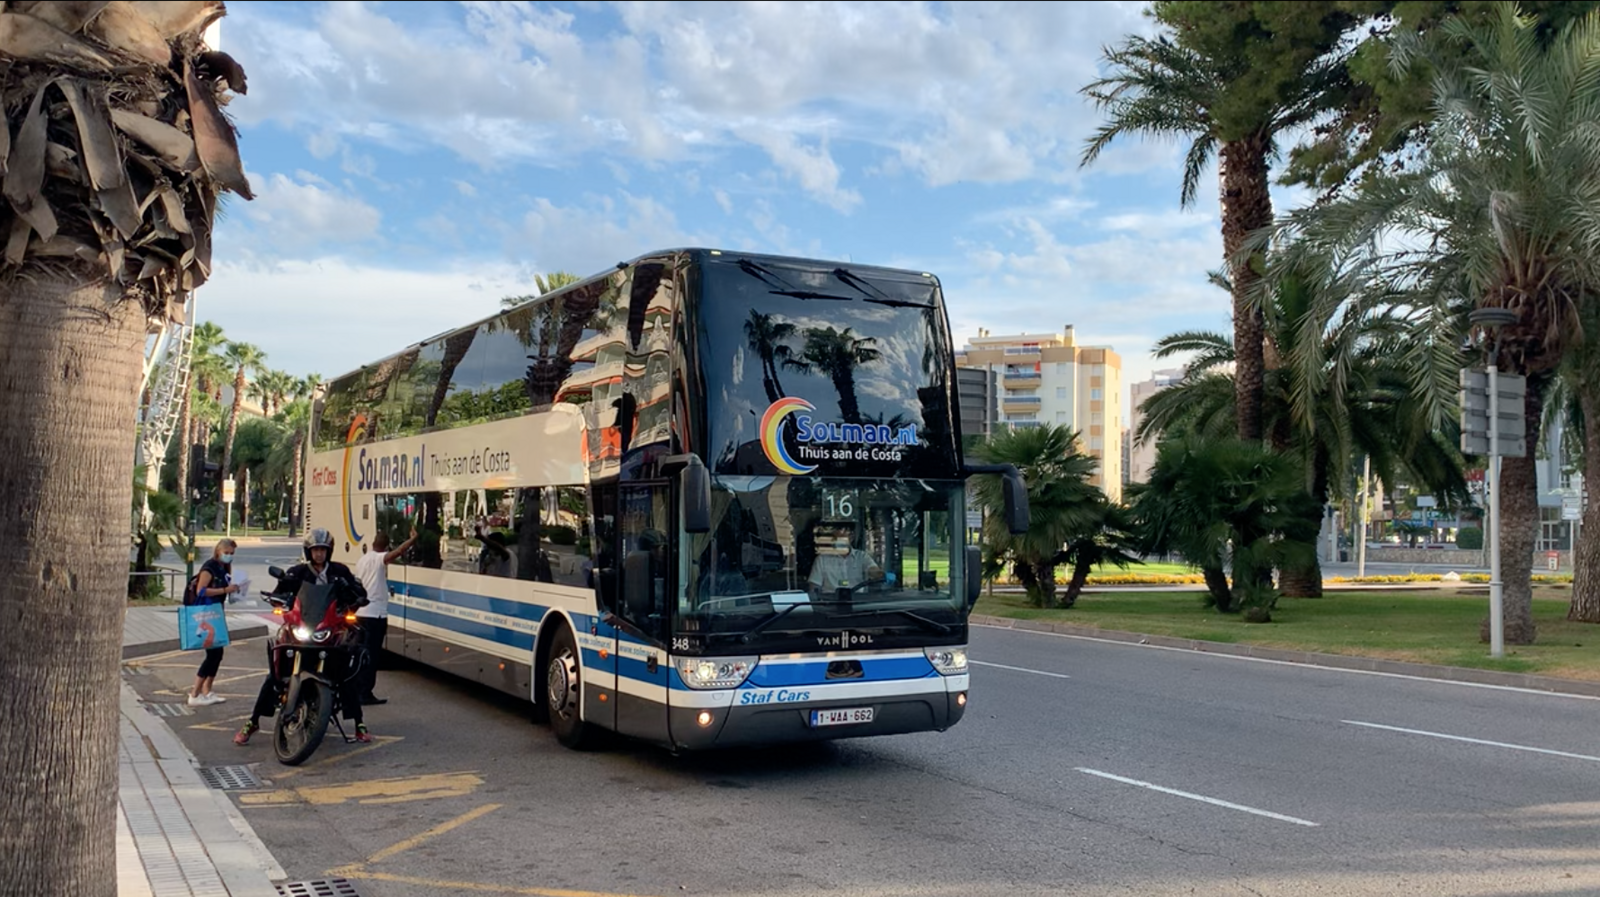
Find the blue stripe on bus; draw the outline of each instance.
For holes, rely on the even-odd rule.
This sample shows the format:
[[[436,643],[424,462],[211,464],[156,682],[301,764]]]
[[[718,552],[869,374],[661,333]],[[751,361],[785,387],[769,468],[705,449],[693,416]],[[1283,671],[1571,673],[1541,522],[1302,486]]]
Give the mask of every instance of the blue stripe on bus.
[[[742,688],[764,688],[830,684],[852,681],[880,681],[925,678],[940,675],[925,657],[899,657],[879,659],[865,657],[856,659],[861,665],[863,676],[851,679],[831,679],[827,677],[828,660],[808,662],[775,664],[759,664]]]
[[[548,606],[486,596],[475,593],[418,584],[400,583],[393,587],[394,592],[408,597],[437,602],[454,606],[497,614],[536,623],[540,621],[548,610]]]
[[[414,606],[405,607],[405,620],[419,622],[446,630],[527,651],[531,654],[534,642],[534,635],[487,623],[465,620],[442,613],[428,610]]]

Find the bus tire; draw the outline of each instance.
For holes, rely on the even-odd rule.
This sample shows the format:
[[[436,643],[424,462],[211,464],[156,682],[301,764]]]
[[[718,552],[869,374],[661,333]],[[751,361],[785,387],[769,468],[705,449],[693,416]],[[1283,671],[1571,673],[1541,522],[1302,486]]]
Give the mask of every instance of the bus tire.
[[[581,658],[574,635],[569,627],[563,624],[551,642],[545,673],[545,703],[551,728],[560,743],[571,749],[584,750],[594,747],[597,742],[597,734],[594,727],[583,720],[581,711],[583,680]]]

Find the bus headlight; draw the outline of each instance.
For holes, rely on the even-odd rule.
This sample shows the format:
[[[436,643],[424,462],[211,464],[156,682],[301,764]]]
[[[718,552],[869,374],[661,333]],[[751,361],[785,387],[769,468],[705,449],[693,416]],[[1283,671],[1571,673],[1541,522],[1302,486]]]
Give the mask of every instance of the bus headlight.
[[[688,657],[676,657],[673,663],[685,684],[692,689],[726,689],[739,687],[758,664],[758,657],[714,657],[710,658]]]
[[[929,661],[940,674],[947,675],[958,675],[966,673],[968,668],[967,652],[965,647],[931,647],[924,650]]]

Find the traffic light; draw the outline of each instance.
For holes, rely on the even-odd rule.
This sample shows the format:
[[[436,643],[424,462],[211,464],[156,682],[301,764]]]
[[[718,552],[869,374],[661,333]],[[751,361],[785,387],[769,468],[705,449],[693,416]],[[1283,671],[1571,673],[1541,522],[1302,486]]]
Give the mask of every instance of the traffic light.
[[[200,498],[202,492],[218,473],[220,469],[220,464],[207,461],[207,446],[196,444],[191,447],[191,455],[189,468],[191,493],[196,499]]]

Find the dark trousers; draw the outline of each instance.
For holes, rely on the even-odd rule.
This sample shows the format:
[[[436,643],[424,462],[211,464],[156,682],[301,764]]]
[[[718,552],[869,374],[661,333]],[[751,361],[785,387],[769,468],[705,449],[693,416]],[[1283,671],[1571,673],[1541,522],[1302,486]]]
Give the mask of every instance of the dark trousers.
[[[359,693],[362,698],[373,698],[376,679],[378,663],[383,648],[387,630],[387,617],[358,617],[357,621],[362,631],[367,654],[366,662],[358,675],[360,682]]]
[[[204,679],[215,677],[221,665],[225,648],[221,647],[207,649],[202,662],[197,672],[197,678]]]
[[[342,677],[334,677],[344,720],[358,723],[363,722],[360,688],[362,679],[371,662],[365,651],[358,651],[351,659],[352,665],[358,665],[357,669]],[[252,712],[251,722],[258,722],[263,717],[276,716],[288,681],[277,678],[270,670],[263,682]]]

